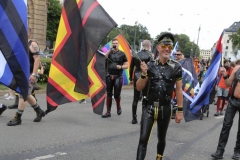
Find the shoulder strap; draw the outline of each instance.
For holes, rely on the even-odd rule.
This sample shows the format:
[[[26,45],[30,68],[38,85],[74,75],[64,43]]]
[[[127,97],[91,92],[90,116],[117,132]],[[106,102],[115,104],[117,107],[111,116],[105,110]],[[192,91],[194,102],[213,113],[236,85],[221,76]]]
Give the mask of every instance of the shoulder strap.
[[[232,85],[232,91],[231,95],[232,97],[235,90],[235,88],[238,82],[238,78],[237,77],[240,73],[240,69],[238,69],[235,73],[234,79]]]

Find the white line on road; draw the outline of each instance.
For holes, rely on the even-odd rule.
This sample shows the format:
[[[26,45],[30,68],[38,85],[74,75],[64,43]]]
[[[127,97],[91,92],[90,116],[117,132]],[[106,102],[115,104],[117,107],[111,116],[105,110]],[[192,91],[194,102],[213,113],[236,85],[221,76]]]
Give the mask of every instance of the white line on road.
[[[224,116],[223,116],[219,116],[214,118],[219,119],[224,118]]]
[[[52,158],[59,155],[62,156],[60,155],[65,155],[68,153],[62,152],[58,152],[54,154],[45,155],[45,156],[36,157],[32,159],[25,159],[28,160],[42,160]]]

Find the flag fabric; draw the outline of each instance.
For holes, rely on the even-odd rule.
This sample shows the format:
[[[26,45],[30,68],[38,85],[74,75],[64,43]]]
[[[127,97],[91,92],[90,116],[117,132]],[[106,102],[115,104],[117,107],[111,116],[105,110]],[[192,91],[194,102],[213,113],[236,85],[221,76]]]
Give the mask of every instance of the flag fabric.
[[[130,48],[128,44],[128,43],[123,36],[124,35],[119,34],[118,36],[113,39],[117,39],[119,43],[119,50],[123,51],[126,55],[128,62],[129,66],[131,63],[132,56]],[[130,83],[129,76],[130,78],[129,73],[129,68],[124,70],[123,71],[123,85],[129,85]],[[110,50],[110,46],[112,45],[112,41],[111,41],[106,44],[106,45],[101,48],[101,50],[105,53]]]
[[[65,0],[63,5],[61,18],[60,20],[56,42],[54,52],[50,69],[47,87],[47,98],[48,108],[46,112],[47,113],[55,109],[58,105],[83,99],[87,98],[90,94],[92,86],[90,81],[89,83],[89,78],[91,79],[93,75],[88,73],[90,63],[96,51],[103,40],[113,27],[116,27],[117,25],[111,17],[110,17],[96,0]],[[94,85],[98,81],[94,79]],[[98,115],[103,113],[97,112]]]
[[[185,121],[189,121],[189,118],[195,118],[196,116],[192,114],[191,110],[190,109],[190,105],[193,101],[194,98],[198,91],[199,90],[195,90],[195,89],[198,84],[197,74],[196,73],[193,65],[193,61],[192,58],[186,58],[180,61],[179,61],[182,67],[182,78],[183,76],[182,83],[183,103],[183,113]]]
[[[178,48],[178,43],[177,41],[171,53],[171,58],[174,59],[176,58],[174,56]]]
[[[88,66],[89,79],[90,83],[90,94],[92,105],[92,106],[94,113],[101,114],[102,114],[103,111],[106,94],[106,81],[105,64],[105,60],[106,60],[105,56],[101,51],[97,51],[92,60]]]
[[[28,53],[28,36],[27,32],[28,28],[27,23],[27,0],[1,0],[0,3],[0,62],[0,83],[1,83],[21,94],[25,100],[27,99],[29,82],[30,71]]]
[[[188,117],[188,119],[186,120],[190,121],[198,118],[199,116],[199,112],[204,105],[208,105],[209,103],[209,97],[211,92],[213,88],[216,83],[216,79],[221,62],[222,54],[222,45],[221,43],[224,32],[223,32],[220,37],[218,41],[213,55],[212,60],[204,78],[203,82],[200,88],[198,84],[195,88],[195,90],[199,90],[198,94],[194,97],[193,101],[189,107],[190,110],[195,117]]]

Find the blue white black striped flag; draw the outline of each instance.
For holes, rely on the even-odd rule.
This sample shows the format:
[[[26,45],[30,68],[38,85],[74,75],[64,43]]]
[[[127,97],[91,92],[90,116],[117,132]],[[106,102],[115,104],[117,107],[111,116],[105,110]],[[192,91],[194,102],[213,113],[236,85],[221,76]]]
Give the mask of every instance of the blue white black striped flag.
[[[19,93],[22,94],[25,101],[27,98],[29,81],[30,71],[28,55],[28,36],[27,32],[28,28],[27,23],[27,0],[0,0],[0,51],[1,49],[0,58],[0,83],[5,85]]]
[[[203,106],[209,104],[209,97],[211,92],[213,88],[216,83],[216,79],[221,62],[222,54],[222,45],[221,43],[224,32],[223,32],[220,37],[216,46],[211,62],[209,67],[205,76],[202,84],[197,95],[194,97],[193,101],[190,106],[190,109],[193,114],[196,115]]]

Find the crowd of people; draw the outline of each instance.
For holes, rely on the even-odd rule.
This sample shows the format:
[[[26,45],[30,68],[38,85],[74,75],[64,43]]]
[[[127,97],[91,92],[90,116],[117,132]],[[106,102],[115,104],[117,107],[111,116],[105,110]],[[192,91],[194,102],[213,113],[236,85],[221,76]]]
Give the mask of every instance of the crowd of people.
[[[174,59],[171,58],[174,40],[174,36],[170,33],[166,33],[158,38],[156,48],[157,52],[157,56],[151,53],[151,42],[145,39],[142,44],[142,50],[137,53],[133,53],[131,64],[128,64],[128,60],[124,52],[119,49],[119,43],[117,39],[113,39],[110,50],[106,54],[106,82],[107,86],[106,109],[106,113],[102,115],[102,118],[111,118],[112,100],[116,101],[117,114],[122,115],[121,98],[121,94],[123,78],[123,70],[129,68],[130,82],[134,87],[133,93],[132,112],[132,124],[137,124],[137,107],[139,99],[142,99],[142,112],[140,124],[140,133],[139,142],[137,150],[137,160],[141,160],[145,159],[148,144],[154,124],[157,123],[158,140],[156,160],[162,160],[164,153],[166,142],[167,131],[171,118],[177,123],[181,122],[183,118],[183,104],[182,81],[182,65],[178,62],[184,59],[184,55],[179,48],[174,54]],[[230,63],[229,59],[224,59],[222,68],[220,67],[215,86],[212,93],[213,97],[217,96],[216,105],[216,112],[214,116],[223,115],[226,104],[228,104],[226,111],[222,129],[219,140],[217,151],[211,155],[218,160],[222,158],[232,124],[234,115],[239,111],[240,101],[240,82],[240,60]],[[45,113],[38,104],[33,87],[37,82],[38,76],[44,72],[44,65],[41,64],[39,54],[39,48],[36,42],[30,39],[31,31],[29,28],[29,56],[31,76],[29,77],[30,81],[29,88],[29,95],[27,101],[36,112],[36,118],[32,121],[40,122]],[[10,126],[20,125],[22,121],[21,117],[24,111],[26,104],[21,95],[16,94],[14,105],[8,106],[0,103],[0,115],[7,109],[17,109],[15,117],[6,124]],[[200,60],[195,57],[193,66],[198,77],[199,84],[202,84],[209,65],[209,60]],[[240,132],[237,136],[236,146],[234,150],[233,158],[240,158]],[[174,110],[172,107],[172,99],[176,99]],[[84,98],[80,103],[86,102]],[[214,100],[210,100],[209,103],[210,104]]]

